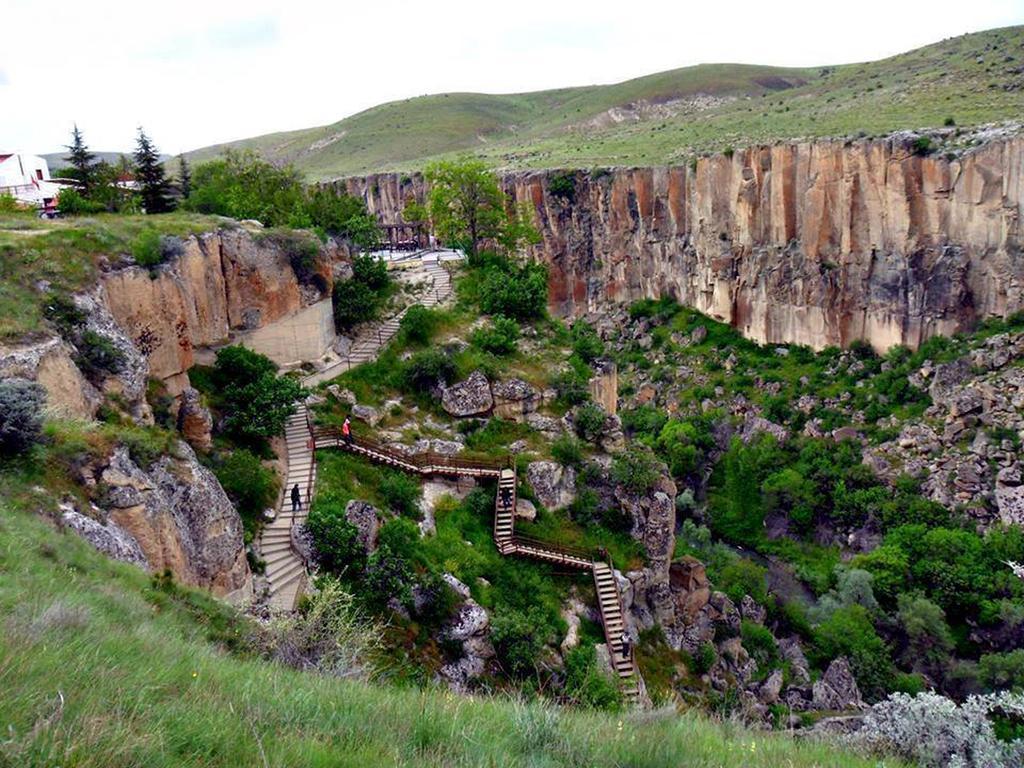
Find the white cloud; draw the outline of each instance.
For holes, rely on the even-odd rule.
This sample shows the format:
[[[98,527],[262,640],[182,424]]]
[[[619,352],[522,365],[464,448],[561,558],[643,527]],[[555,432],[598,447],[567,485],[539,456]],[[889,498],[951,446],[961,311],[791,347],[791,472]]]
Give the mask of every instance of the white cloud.
[[[466,0],[426,3],[401,0],[350,3],[252,0],[182,0],[172,5],[109,0],[95,2],[7,0],[3,22],[7,29],[45,29],[50,41],[74,42],[74,59],[61,53],[61,46],[40,46],[36,35],[11,35],[0,52],[0,147],[50,152],[66,142],[72,122],[77,121],[95,149],[130,149],[137,125],[144,125],[163,151],[171,152],[267,132],[329,123],[384,101],[440,91],[510,92],[614,81],[701,62],[726,61],[788,65],[814,65],[876,59],[957,34],[1024,21],[1020,0],[980,0],[944,13],[921,14],[919,4],[864,0],[839,19],[818,1],[691,3],[668,0],[637,2],[523,0],[510,6]]]

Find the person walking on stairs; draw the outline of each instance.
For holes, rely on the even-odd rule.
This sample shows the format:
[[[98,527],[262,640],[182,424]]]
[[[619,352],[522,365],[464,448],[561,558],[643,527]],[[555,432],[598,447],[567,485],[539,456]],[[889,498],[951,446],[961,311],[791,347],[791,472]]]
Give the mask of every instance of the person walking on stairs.
[[[346,442],[351,444],[352,440],[350,419],[347,415],[342,426],[342,431],[344,438]]]
[[[298,482],[296,483],[291,490],[291,494],[292,509],[293,513],[301,509],[301,493]]]

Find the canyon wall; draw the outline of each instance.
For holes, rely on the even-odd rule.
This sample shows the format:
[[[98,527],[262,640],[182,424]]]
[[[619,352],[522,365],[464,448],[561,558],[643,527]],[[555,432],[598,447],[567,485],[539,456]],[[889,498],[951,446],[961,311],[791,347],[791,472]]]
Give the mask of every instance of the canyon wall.
[[[914,154],[913,137],[896,136],[878,140],[824,141],[755,147],[697,160],[695,166],[562,172],[546,171],[507,173],[501,183],[516,201],[530,206],[543,239],[532,255],[550,264],[550,309],[565,317],[597,312],[609,304],[668,296],[736,327],[748,337],[761,342],[806,344],[818,349],[864,339],[881,351],[896,343],[915,347],[928,336],[965,330],[984,317],[1007,315],[1024,307],[1024,263],[1021,252],[1024,193],[1024,136],[996,140],[956,157]],[[384,174],[335,182],[336,188],[365,197],[370,209],[386,221],[396,221],[407,198],[424,199],[425,186],[421,176]]]
[[[178,394],[188,385],[187,372],[196,360],[197,350],[234,342],[244,344],[283,364],[316,358],[325,353],[335,339],[330,306],[331,260],[341,257],[333,243],[322,266],[322,289],[301,283],[291,266],[287,249],[273,239],[239,229],[224,229],[186,239],[181,253],[155,271],[133,266],[104,273],[100,279],[102,300],[119,326],[129,335],[148,360],[151,376],[163,380],[172,394]]]

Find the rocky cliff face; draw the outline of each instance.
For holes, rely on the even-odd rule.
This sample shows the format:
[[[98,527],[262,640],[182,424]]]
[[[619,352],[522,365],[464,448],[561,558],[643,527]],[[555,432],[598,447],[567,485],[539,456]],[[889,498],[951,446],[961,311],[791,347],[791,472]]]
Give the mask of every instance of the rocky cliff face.
[[[915,154],[912,137],[897,136],[879,140],[827,141],[760,146],[700,159],[695,166],[564,173],[555,170],[506,174],[502,182],[517,202],[531,206],[543,238],[534,255],[550,264],[551,309],[565,316],[598,311],[610,304],[666,295],[730,324],[758,342],[807,344],[816,348],[864,339],[880,350],[899,343],[914,347],[928,336],[956,332],[987,316],[1004,316],[1023,307],[1024,260],[1021,255],[1024,196],[1024,137],[996,140],[957,158]],[[394,221],[408,198],[424,199],[423,179],[384,174],[337,182],[337,187],[366,198],[370,210]]]
[[[246,231],[224,229],[186,239],[182,253],[153,272],[136,266],[110,271],[102,275],[100,291],[104,303],[119,326],[124,329],[147,358],[152,376],[163,380],[173,395],[187,387],[187,371],[195,361],[196,348],[225,344],[239,335],[266,328],[324,300],[324,294],[314,286],[301,284],[290,264],[288,253],[270,237],[255,236]],[[323,266],[323,285],[331,286],[330,260],[339,256],[337,247],[330,248]],[[324,350],[334,339],[323,339]],[[313,323],[319,335],[321,325]]]

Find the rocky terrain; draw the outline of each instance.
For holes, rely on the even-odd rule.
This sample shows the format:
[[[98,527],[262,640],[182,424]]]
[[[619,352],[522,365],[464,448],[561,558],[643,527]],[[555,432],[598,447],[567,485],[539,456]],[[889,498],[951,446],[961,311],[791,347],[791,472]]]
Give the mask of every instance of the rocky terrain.
[[[550,304],[560,316],[578,316],[639,299],[668,296],[739,329],[747,337],[761,342],[806,344],[816,349],[865,340],[881,352],[898,343],[914,348],[930,336],[966,330],[985,317],[1004,317],[1024,306],[1020,291],[1024,139],[998,137],[966,152],[931,151],[955,137],[951,131],[928,138],[905,133],[882,139],[838,140],[753,147],[699,159],[687,167],[508,173],[502,182],[517,203],[527,205],[542,236],[532,255],[550,266]],[[365,197],[369,209],[388,221],[397,220],[407,200],[424,200],[424,183],[418,175],[383,174],[337,182],[342,190]]]

